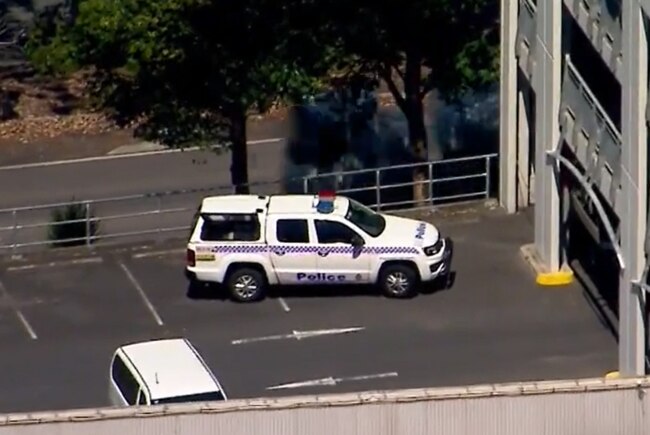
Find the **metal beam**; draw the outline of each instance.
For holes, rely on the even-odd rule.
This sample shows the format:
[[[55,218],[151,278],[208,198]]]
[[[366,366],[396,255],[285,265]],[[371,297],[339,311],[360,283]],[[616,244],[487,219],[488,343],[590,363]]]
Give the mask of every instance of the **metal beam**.
[[[650,16],[650,0],[638,0],[638,4],[639,3],[641,7],[643,12],[646,15]],[[624,2],[627,1],[633,1],[634,4],[637,1],[629,0],[624,0]]]
[[[517,183],[517,70],[517,62],[515,49],[517,37],[518,2],[511,0],[501,0],[501,67],[500,78],[500,125],[499,200],[502,207],[509,213],[516,213]]]
[[[619,288],[619,372],[624,376],[636,376],[645,374],[645,334],[644,315],[640,298],[644,298],[644,294],[639,294],[637,285],[643,274],[645,260],[644,243],[646,232],[647,203],[647,131],[645,115],[648,89],[648,46],[642,6],[647,9],[648,1],[627,0],[622,3],[623,48],[622,118],[621,195],[620,207],[617,208],[620,215],[621,248],[628,267],[621,272]]]
[[[567,169],[581,185],[585,190],[595,207],[604,227],[611,244],[614,249],[621,270],[625,270],[626,266],[623,254],[617,238],[616,233],[612,226],[607,214],[594,188],[593,183],[588,180],[587,176],[580,171],[570,160],[560,154],[561,146],[555,150],[547,152],[548,156],[556,161]],[[557,169],[558,174],[559,176],[559,167]]]
[[[552,162],[547,157],[547,151],[552,151],[560,139],[559,117],[561,93],[562,61],[562,2],[555,0],[537,0],[537,24],[536,28],[537,42],[537,67],[532,79],[535,83],[536,99],[535,182],[535,249],[549,272],[554,272],[560,270],[560,208],[559,191]]]

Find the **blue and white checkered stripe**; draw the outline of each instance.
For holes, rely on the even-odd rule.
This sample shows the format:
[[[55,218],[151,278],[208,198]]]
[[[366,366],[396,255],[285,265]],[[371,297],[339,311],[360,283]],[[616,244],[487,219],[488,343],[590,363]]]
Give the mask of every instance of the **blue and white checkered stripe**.
[[[311,245],[300,245],[296,246],[288,245],[247,245],[242,244],[238,245],[221,245],[212,247],[209,252],[224,254],[237,254],[241,253],[248,254],[256,254],[280,251],[286,254],[298,254],[307,253],[326,252],[329,254],[351,254],[355,252],[355,248],[348,246],[338,246],[326,247]],[[419,251],[414,247],[392,246],[368,246],[362,248],[362,253],[374,255],[391,254],[418,254]]]

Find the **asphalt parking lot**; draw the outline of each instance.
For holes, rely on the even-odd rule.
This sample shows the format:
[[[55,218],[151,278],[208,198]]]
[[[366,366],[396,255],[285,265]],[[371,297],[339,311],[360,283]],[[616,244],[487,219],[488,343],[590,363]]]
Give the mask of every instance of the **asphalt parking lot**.
[[[239,305],[214,294],[190,300],[183,274],[184,255],[181,241],[172,251],[131,254],[104,251],[101,255],[73,260],[4,266],[0,274],[0,341],[3,351],[0,360],[0,412],[107,406],[108,367],[112,351],[123,342],[184,335],[194,342],[232,398],[302,394],[598,376],[616,367],[616,344],[578,286],[550,289],[535,286],[531,271],[519,256],[519,247],[532,239],[532,227],[527,215],[508,216],[492,213],[476,215],[468,214],[433,222],[456,241],[453,268],[457,276],[450,289],[426,293],[405,301],[385,299],[368,289],[312,289],[310,293],[279,289],[262,303]]]

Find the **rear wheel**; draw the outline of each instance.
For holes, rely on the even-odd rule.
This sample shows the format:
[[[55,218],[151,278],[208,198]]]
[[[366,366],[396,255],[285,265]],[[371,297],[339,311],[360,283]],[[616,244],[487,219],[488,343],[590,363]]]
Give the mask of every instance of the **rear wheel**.
[[[264,275],[256,269],[244,267],[237,269],[230,273],[226,283],[227,288],[234,301],[241,302],[254,302],[263,299],[266,293],[267,284]]]
[[[394,265],[387,265],[382,271],[379,278],[379,284],[383,292],[387,297],[396,298],[408,298],[415,295],[417,288],[417,273],[413,268],[402,264],[398,264]]]

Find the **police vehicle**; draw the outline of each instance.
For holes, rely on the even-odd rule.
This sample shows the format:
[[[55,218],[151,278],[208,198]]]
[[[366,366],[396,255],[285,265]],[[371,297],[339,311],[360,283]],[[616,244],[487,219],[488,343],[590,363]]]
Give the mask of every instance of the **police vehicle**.
[[[187,249],[186,275],[192,286],[213,283],[225,285],[233,299],[240,302],[261,300],[270,285],[298,285],[377,284],[388,297],[404,298],[414,295],[420,283],[447,277],[450,271],[452,244],[450,239],[442,238],[437,228],[426,222],[378,213],[352,199],[329,192],[323,192],[317,195],[235,195],[207,197],[203,199],[195,217]]]

